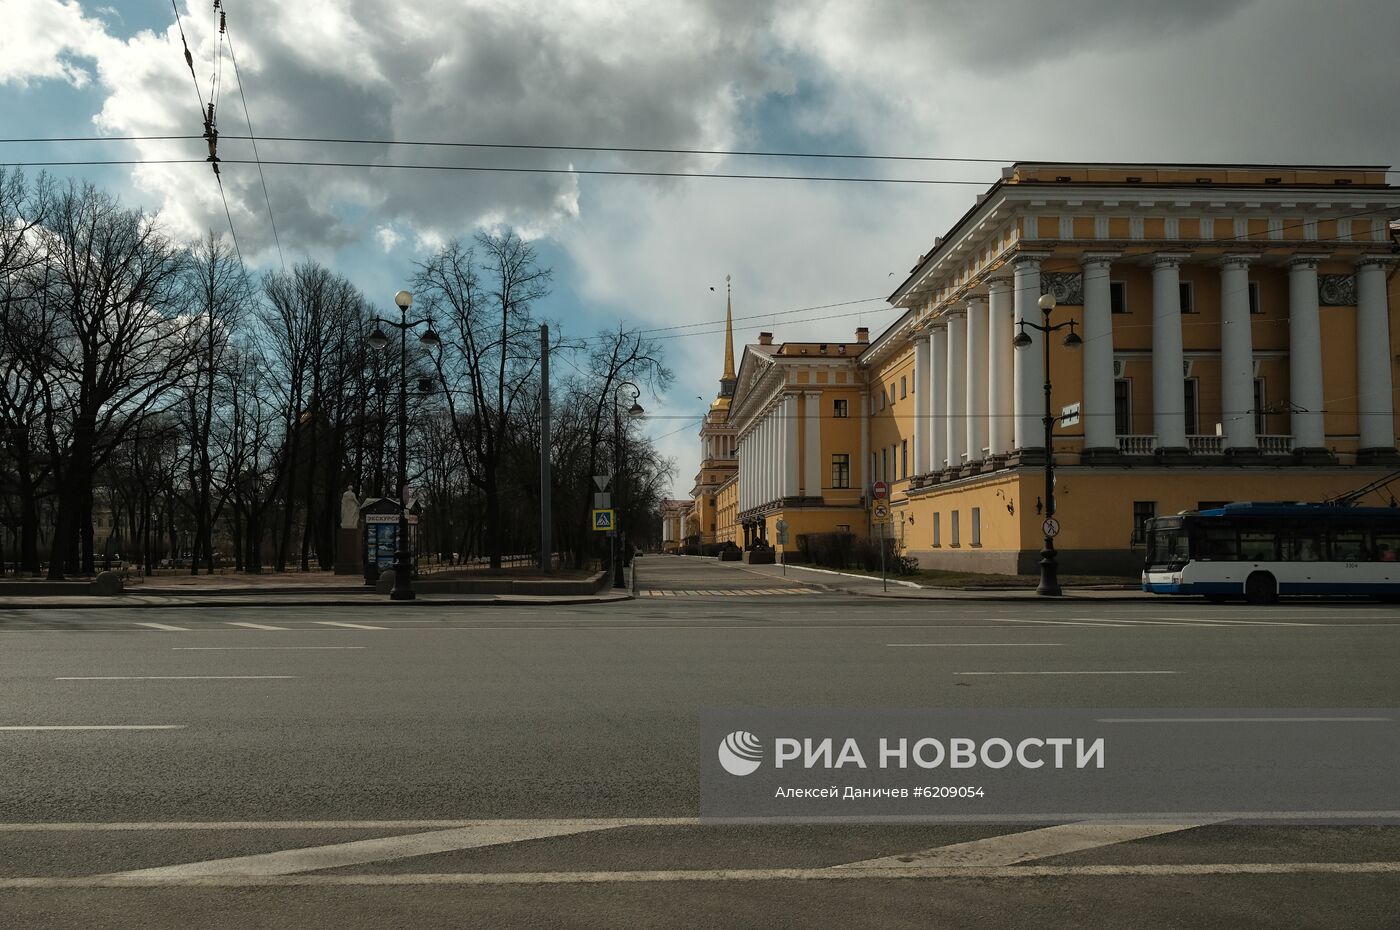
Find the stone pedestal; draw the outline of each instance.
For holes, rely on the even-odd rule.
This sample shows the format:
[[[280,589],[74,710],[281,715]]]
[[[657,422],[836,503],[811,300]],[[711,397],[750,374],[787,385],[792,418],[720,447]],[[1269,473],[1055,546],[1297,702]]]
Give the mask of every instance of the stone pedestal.
[[[337,533],[335,575],[363,575],[363,565],[365,544],[357,527],[339,527]]]

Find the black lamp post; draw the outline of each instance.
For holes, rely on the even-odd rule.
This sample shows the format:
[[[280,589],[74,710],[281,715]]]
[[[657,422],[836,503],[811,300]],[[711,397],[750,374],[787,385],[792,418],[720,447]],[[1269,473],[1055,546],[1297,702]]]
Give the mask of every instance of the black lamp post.
[[[1070,320],[1051,325],[1050,316],[1056,305],[1056,299],[1051,293],[1038,298],[1043,322],[1039,324],[1023,319],[1017,322],[1019,330],[1013,341],[1015,348],[1019,350],[1031,346],[1032,340],[1026,331],[1027,327],[1042,333],[1043,360],[1045,487],[1044,533],[1040,564],[1040,578],[1037,593],[1043,596],[1058,596],[1063,593],[1058,580],[1057,553],[1054,546],[1054,534],[1059,529],[1052,522],[1055,512],[1054,481],[1053,426],[1060,418],[1052,413],[1049,339],[1048,334],[1065,328],[1069,330],[1063,341],[1065,348],[1081,349],[1083,341],[1075,331],[1076,321]]]
[[[615,460],[612,485],[613,493],[619,497],[613,503],[616,509],[620,503],[621,476],[623,461],[623,439],[620,394],[623,388],[630,388],[632,393],[632,402],[627,412],[628,416],[635,419],[642,416],[645,412],[638,402],[641,391],[637,385],[630,381],[621,381],[614,390],[614,430]],[[619,529],[615,518],[612,538],[613,588],[626,588],[626,583],[624,578],[621,539]]]
[[[441,343],[429,319],[409,320],[407,315],[412,303],[412,294],[406,290],[400,290],[393,298],[400,311],[400,322],[375,317],[376,330],[367,338],[372,348],[382,351],[389,345],[390,339],[379,327],[387,325],[400,331],[400,377],[398,439],[399,464],[398,477],[399,517],[394,558],[395,582],[390,594],[391,600],[413,600],[415,596],[411,585],[412,561],[408,546],[407,481],[407,334],[410,329],[426,323],[428,328],[419,338],[420,342],[431,349]]]

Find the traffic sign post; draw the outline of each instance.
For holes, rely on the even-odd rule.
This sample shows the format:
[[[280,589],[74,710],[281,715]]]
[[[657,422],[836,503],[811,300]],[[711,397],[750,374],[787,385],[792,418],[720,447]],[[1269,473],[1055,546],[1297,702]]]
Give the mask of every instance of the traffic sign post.
[[[1060,525],[1057,519],[1053,517],[1049,517],[1044,520],[1042,525],[1043,535],[1048,538],[1053,538],[1057,536],[1060,531]]]
[[[592,530],[602,532],[610,532],[615,530],[615,511],[611,509],[594,509],[592,512]]]
[[[888,486],[886,482],[882,481],[876,481],[872,487],[872,496],[876,501],[886,499],[888,495]]]
[[[778,519],[775,524],[777,539],[777,543],[783,547],[781,554],[782,566],[782,573],[785,578],[786,574],[786,549],[789,539],[789,527],[788,522],[782,519]]]
[[[886,527],[891,521],[891,514],[888,504],[883,502],[883,498],[887,491],[887,485],[883,482],[877,482],[873,489],[876,499],[871,509],[871,522],[880,528],[879,541],[882,584],[883,590],[888,591],[888,585],[886,555]]]
[[[1062,407],[1062,412],[1059,418],[1060,425],[1066,427],[1078,425],[1080,423],[1081,411],[1081,404],[1077,402]]]

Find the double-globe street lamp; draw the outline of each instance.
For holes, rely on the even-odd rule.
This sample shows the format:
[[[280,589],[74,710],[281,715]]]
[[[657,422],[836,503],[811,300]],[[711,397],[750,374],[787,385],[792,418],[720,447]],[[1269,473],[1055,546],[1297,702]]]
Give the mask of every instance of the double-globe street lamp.
[[[622,406],[620,398],[621,391],[625,388],[631,388],[631,403],[627,410],[628,417],[634,419],[644,416],[645,410],[638,402],[641,391],[638,385],[630,381],[621,381],[614,390],[613,402],[615,459],[612,485],[613,493],[618,495],[618,500],[613,502],[615,506],[620,504],[621,477],[623,462],[623,423],[620,411]],[[614,576],[613,588],[626,588],[623,569],[623,550],[616,520],[614,520],[612,539],[612,556]]]
[[[1052,521],[1055,513],[1054,481],[1053,426],[1060,418],[1053,415],[1051,403],[1051,388],[1049,334],[1067,327],[1069,331],[1062,342],[1065,347],[1072,350],[1080,349],[1084,342],[1075,331],[1076,322],[1072,319],[1055,324],[1050,324],[1050,316],[1057,304],[1053,293],[1040,296],[1038,304],[1042,315],[1042,323],[1038,324],[1026,319],[1017,320],[1019,330],[1012,343],[1018,351],[1032,346],[1033,340],[1026,331],[1028,328],[1042,333],[1043,362],[1045,486],[1044,533],[1040,564],[1040,578],[1037,593],[1043,596],[1058,596],[1063,593],[1058,580],[1057,554],[1054,545],[1054,534],[1058,532],[1058,526]]]
[[[427,323],[427,328],[419,337],[419,341],[430,350],[440,345],[440,339],[432,327],[431,319],[408,320],[408,313],[413,301],[412,293],[401,289],[395,296],[394,300],[400,312],[400,320],[396,321],[375,317],[376,328],[368,338],[369,345],[377,351],[386,350],[391,340],[381,327],[386,326],[400,330],[400,377],[398,439],[399,466],[398,477],[399,516],[393,567],[395,574],[394,585],[390,593],[390,600],[411,600],[415,598],[411,582],[411,558],[408,546],[407,477],[407,331]]]

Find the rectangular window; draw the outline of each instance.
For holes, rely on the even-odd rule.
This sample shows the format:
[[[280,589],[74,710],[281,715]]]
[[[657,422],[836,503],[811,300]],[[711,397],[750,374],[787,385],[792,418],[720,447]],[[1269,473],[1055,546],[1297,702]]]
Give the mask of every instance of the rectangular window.
[[[1195,378],[1187,378],[1184,383],[1185,432],[1189,435],[1199,435],[1198,399],[1199,391],[1199,380]]]
[[[1239,536],[1240,544],[1240,555],[1242,560],[1258,562],[1277,560],[1277,535],[1272,532],[1241,532]]]
[[[950,547],[960,547],[960,531],[959,522],[960,512],[953,509],[950,513]]]
[[[889,478],[889,449],[881,449],[881,466],[880,470],[881,480],[888,482]]]
[[[903,399],[907,397],[907,376],[901,376],[900,381],[900,399]]]
[[[1267,417],[1265,412],[1266,404],[1266,397],[1265,380],[1261,378],[1254,378],[1254,396],[1253,409],[1254,425],[1256,436],[1267,433]]]
[[[1341,530],[1334,530],[1331,535],[1330,541],[1331,557],[1333,561],[1349,561],[1353,562],[1370,560],[1365,535],[1361,531]]]
[[[973,547],[981,547],[981,530],[980,507],[972,507],[970,511],[970,545]]]
[[[1114,398],[1115,430],[1117,435],[1132,435],[1132,408],[1131,379],[1120,378],[1114,380]]]
[[[908,478],[908,439],[901,440],[900,447],[900,478]]]
[[[886,406],[886,393],[882,385],[879,401],[879,410],[883,411]]]
[[[849,418],[849,411],[848,400],[844,398],[836,398],[833,403],[833,418]]]
[[[1262,314],[1263,310],[1261,305],[1259,283],[1256,281],[1248,281],[1248,290],[1249,312],[1255,315]]]
[[[1194,292],[1193,283],[1188,281],[1179,281],[1179,288],[1180,312],[1184,314],[1192,314],[1196,312],[1194,304]]]
[[[840,533],[850,533],[851,529],[849,524],[836,524],[836,531]]]
[[[872,451],[870,457],[869,471],[864,479],[864,483],[867,488],[872,485],[877,478],[878,472],[878,457],[876,452]]]
[[[832,454],[832,487],[838,489],[845,489],[850,487],[850,455],[844,454]]]
[[[1144,545],[1146,540],[1146,522],[1156,516],[1156,501],[1133,501],[1132,531],[1131,544],[1135,546]]]
[[[1126,282],[1122,281],[1110,281],[1110,294],[1111,312],[1114,314],[1123,314],[1128,313],[1127,298],[1127,291]]]
[[[941,547],[941,513],[935,512],[932,516],[932,547]]]

